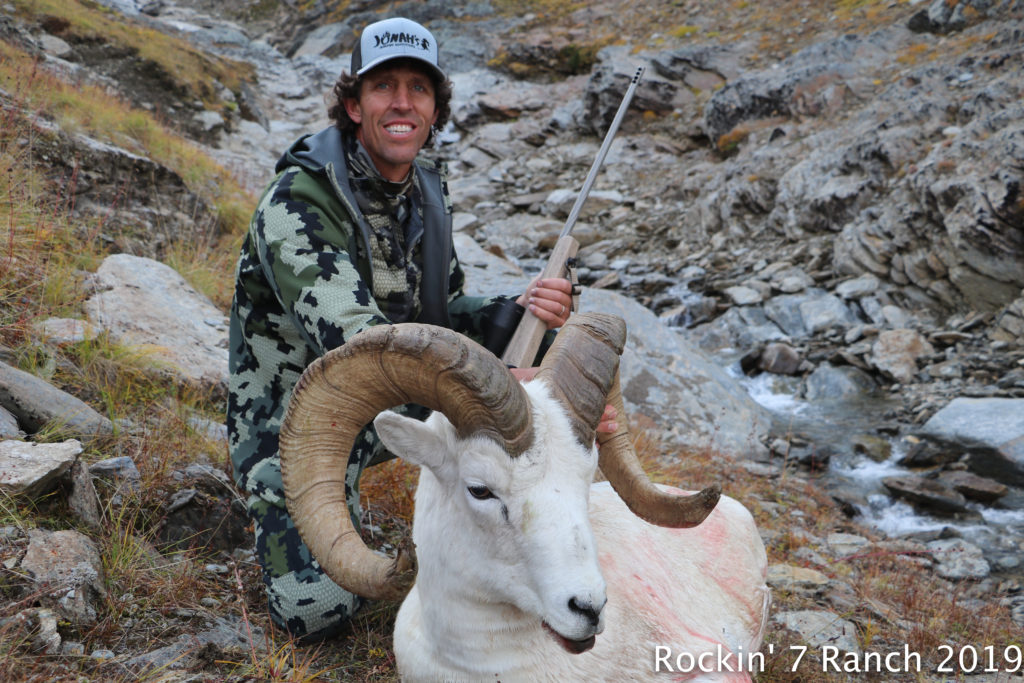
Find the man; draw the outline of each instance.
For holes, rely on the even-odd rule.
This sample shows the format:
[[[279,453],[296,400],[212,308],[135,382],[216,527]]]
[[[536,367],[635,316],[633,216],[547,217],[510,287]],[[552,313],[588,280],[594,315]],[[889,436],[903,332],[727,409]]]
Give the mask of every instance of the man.
[[[370,326],[413,321],[446,326],[481,340],[488,317],[509,301],[504,297],[469,297],[462,293],[464,277],[451,242],[451,210],[444,165],[416,160],[418,152],[447,121],[452,88],[438,64],[436,42],[424,27],[407,19],[393,18],[372,24],[363,31],[353,53],[350,74],[343,73],[334,89],[335,103],[328,109],[333,126],[298,140],[276,164],[277,175],[260,199],[238,259],[230,332],[230,389],[227,420],[231,456],[238,485],[246,492],[273,623],[307,642],[335,634],[361,605],[361,599],[337,586],[324,574],[297,533],[286,510],[278,454],[279,429],[295,383],[309,362]],[[559,278],[535,281],[517,301],[553,329],[565,323],[571,306],[570,283]],[[363,431],[350,453],[345,490],[354,521],[359,526],[358,482],[363,469],[384,454],[372,426]],[[535,369],[511,370],[521,380],[531,379]],[[407,405],[405,412],[424,414],[423,408]]]

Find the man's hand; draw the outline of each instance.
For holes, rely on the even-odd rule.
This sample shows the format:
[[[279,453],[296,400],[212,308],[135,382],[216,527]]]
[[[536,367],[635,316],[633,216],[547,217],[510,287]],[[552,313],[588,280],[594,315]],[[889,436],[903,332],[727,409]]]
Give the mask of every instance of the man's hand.
[[[517,303],[527,308],[550,329],[558,328],[565,324],[571,312],[572,299],[571,295],[572,285],[569,280],[562,278],[534,279],[528,287],[526,292],[517,299]]]

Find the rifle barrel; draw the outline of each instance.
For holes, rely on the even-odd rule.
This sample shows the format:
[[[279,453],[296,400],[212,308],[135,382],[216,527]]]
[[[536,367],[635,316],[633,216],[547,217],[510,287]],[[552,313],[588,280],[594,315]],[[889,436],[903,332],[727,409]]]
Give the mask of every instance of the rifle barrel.
[[[571,233],[584,202],[589,194],[623,117],[631,102],[645,68],[642,64],[635,73],[611,124],[595,159],[590,169],[582,187],[570,212],[568,219],[559,236],[563,237]]]

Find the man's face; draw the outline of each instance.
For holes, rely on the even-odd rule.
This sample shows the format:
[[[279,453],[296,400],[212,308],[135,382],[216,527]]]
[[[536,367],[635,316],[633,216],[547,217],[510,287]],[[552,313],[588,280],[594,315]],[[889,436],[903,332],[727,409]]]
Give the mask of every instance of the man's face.
[[[381,175],[388,180],[398,182],[406,177],[414,159],[428,138],[431,125],[437,120],[433,82],[427,72],[404,61],[384,64],[368,72],[361,83],[359,100],[346,99],[344,103],[349,117],[357,125],[356,136],[366,149]]]

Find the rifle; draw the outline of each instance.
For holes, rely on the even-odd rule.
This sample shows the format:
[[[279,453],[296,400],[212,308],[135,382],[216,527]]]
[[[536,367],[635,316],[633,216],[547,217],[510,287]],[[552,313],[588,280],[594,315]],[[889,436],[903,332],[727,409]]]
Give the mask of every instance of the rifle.
[[[575,276],[575,258],[580,244],[571,234],[583,204],[589,194],[619,126],[632,99],[645,67],[640,66],[633,77],[600,148],[542,273],[541,278],[568,278],[573,284],[573,309],[577,308],[579,286]],[[530,311],[526,310],[502,356],[502,362],[513,367],[527,367],[531,365],[541,344],[547,326]]]

